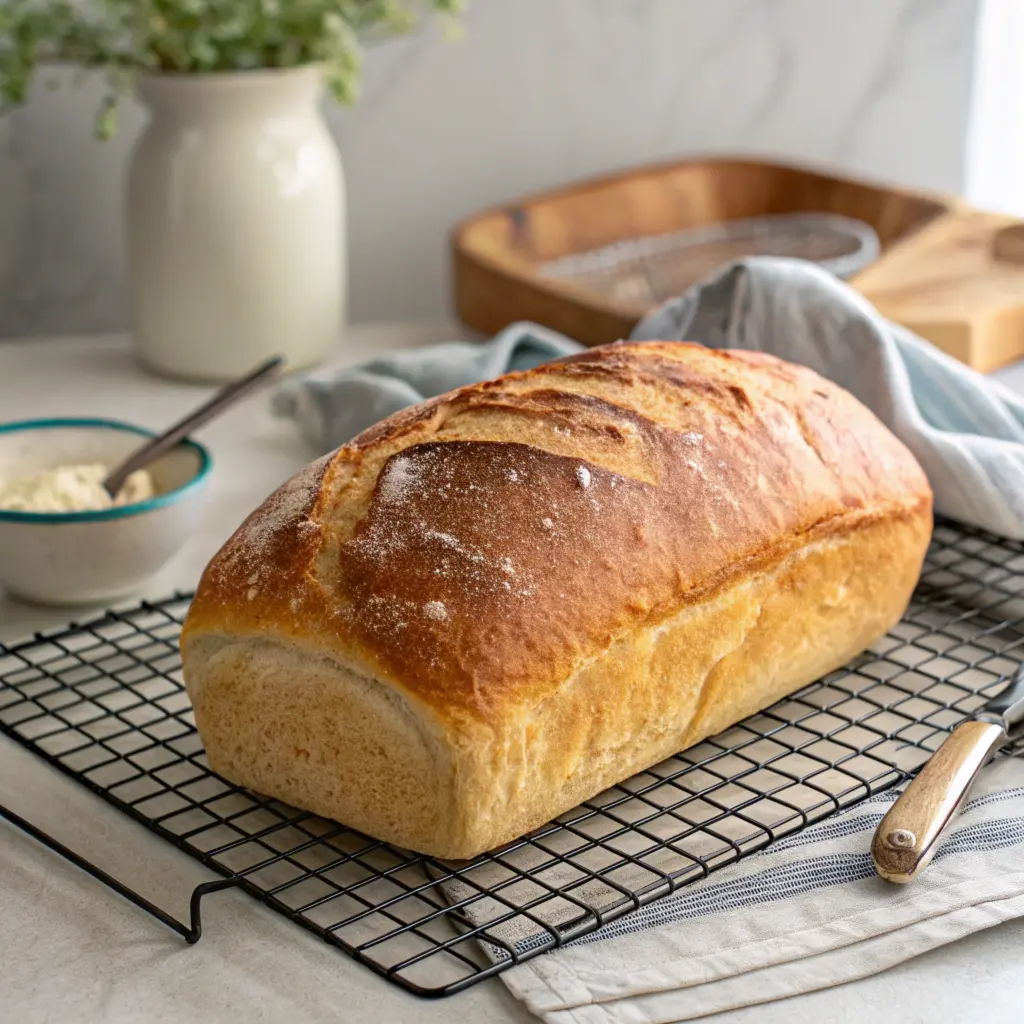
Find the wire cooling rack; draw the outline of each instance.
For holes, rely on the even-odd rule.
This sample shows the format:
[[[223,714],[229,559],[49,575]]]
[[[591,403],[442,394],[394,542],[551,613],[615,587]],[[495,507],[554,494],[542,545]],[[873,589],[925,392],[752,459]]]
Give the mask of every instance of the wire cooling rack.
[[[529,836],[472,862],[448,863],[410,853],[232,785],[209,770],[181,680],[177,638],[190,599],[184,594],[0,648],[0,730],[221,876],[195,890],[188,923],[178,920],[10,811],[0,813],[194,942],[200,937],[200,900],[210,891],[236,885],[400,986],[421,995],[448,995],[548,949],[569,942],[902,779],[919,767],[949,729],[1002,687],[1024,654],[1024,545],[940,521],[914,599],[903,621],[877,645],[846,667],[727,731],[612,788]]]

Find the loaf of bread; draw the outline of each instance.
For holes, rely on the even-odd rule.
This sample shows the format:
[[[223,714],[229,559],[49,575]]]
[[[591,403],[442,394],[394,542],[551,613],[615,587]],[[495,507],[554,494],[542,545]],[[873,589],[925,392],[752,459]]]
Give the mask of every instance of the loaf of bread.
[[[536,369],[458,390],[389,418],[301,472],[254,511],[206,568],[182,636],[184,677],[211,766],[229,780],[405,848],[451,859],[468,858],[531,831],[580,802],[776,701],[853,658],[900,619],[916,582],[932,529],[932,496],[922,470],[901,443],[854,397],[810,371],[765,355],[654,341],[606,346]]]

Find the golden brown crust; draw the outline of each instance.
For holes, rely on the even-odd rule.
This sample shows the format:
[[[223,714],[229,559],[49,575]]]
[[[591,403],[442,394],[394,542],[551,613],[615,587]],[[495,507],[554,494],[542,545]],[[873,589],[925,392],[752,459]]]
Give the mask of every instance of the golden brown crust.
[[[512,707],[534,706],[551,695],[583,663],[638,628],[655,625],[753,572],[770,570],[813,537],[842,536],[873,521],[906,515],[930,517],[931,493],[916,461],[873,415],[843,390],[808,371],[763,354],[715,351],[679,343],[622,343],[592,350],[548,366],[457,391],[388,419],[302,472],[251,515],[205,570],[184,636],[215,634],[297,641],[387,682],[446,722],[496,722]]]

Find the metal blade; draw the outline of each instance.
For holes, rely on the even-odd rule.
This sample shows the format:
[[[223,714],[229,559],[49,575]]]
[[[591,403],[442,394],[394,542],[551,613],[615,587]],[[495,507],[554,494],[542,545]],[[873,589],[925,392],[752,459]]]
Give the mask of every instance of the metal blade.
[[[1024,663],[1016,671],[1010,681],[1009,685],[999,694],[988,702],[981,711],[987,716],[999,716],[1005,722],[1007,729],[1024,721]]]

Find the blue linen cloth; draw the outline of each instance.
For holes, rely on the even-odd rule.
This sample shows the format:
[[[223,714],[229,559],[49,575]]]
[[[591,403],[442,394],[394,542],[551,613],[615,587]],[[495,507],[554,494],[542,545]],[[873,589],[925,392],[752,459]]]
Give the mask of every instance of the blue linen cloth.
[[[1024,397],[957,362],[911,332],[884,319],[860,294],[813,263],[779,258],[757,257],[735,262],[645,317],[632,332],[632,340],[688,340],[714,347],[760,350],[809,367],[844,387],[875,412],[917,457],[935,490],[937,512],[1013,539],[1024,539]],[[285,382],[273,398],[275,412],[294,419],[320,452],[343,444],[361,430],[397,410],[462,385],[524,369],[579,351],[579,344],[539,325],[519,322],[485,343],[450,343],[400,352],[329,376],[310,376]]]

